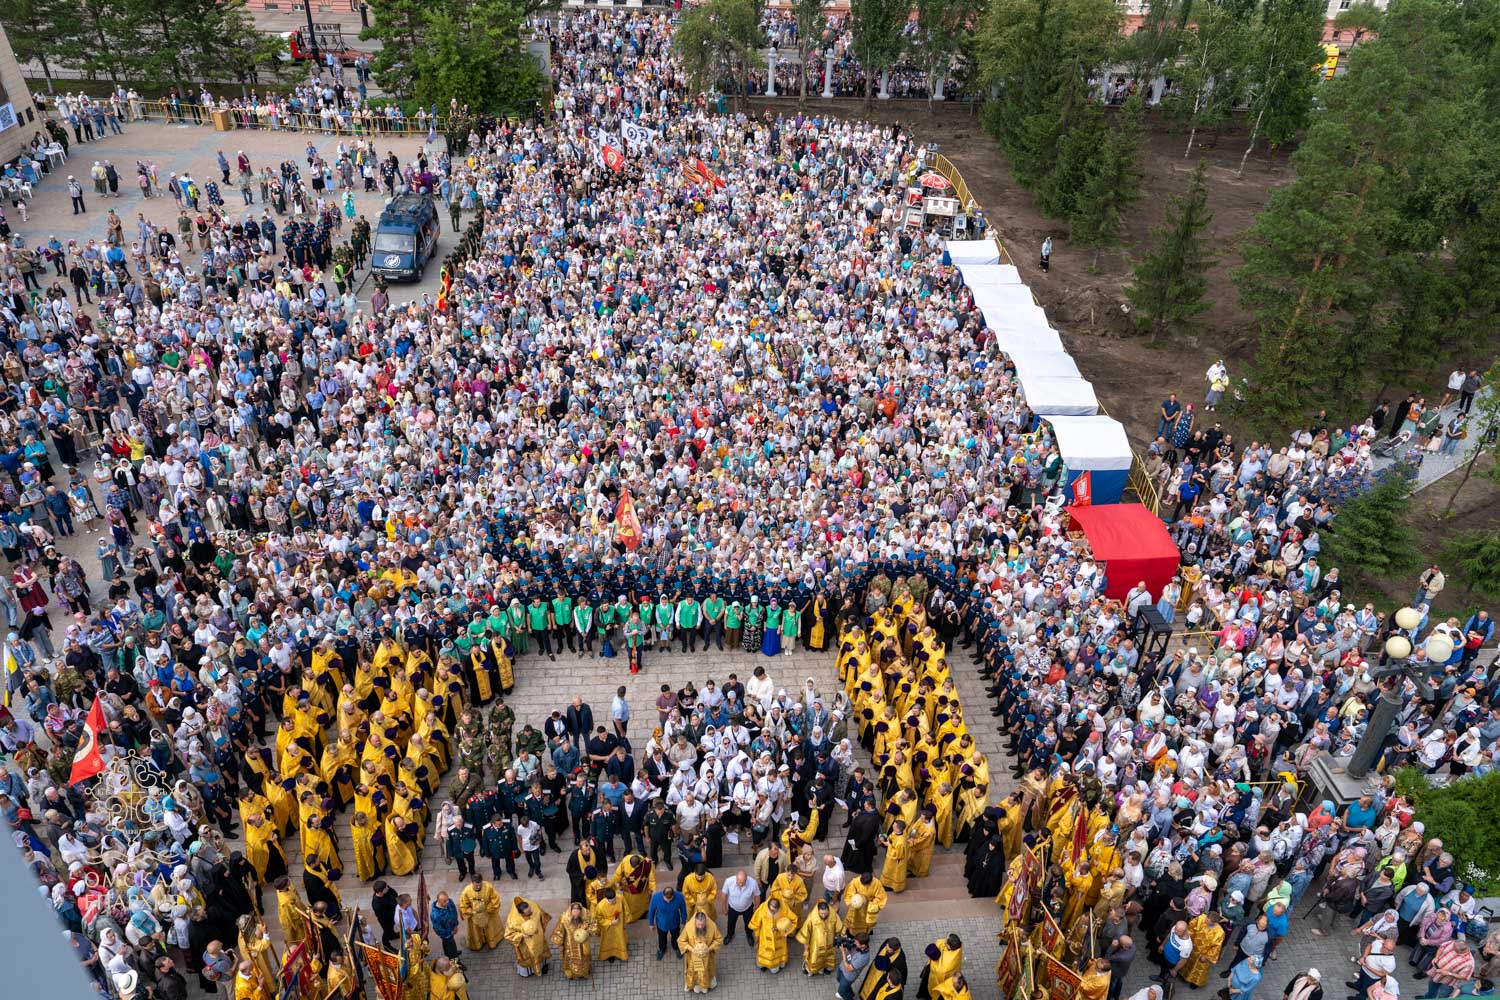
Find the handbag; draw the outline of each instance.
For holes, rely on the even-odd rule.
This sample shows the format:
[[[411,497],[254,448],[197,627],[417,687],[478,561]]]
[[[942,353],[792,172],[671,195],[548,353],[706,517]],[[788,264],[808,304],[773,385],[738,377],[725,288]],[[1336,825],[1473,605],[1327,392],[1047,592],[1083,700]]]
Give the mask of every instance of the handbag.
[[[601,649],[601,656],[605,658],[614,658],[616,653],[610,640],[607,636],[603,641]]]

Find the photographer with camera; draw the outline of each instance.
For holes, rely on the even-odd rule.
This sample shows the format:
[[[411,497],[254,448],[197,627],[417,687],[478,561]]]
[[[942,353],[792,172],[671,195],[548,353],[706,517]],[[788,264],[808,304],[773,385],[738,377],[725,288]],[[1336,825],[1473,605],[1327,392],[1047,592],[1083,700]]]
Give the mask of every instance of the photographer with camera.
[[[871,960],[868,934],[860,934],[840,937],[836,942],[838,957],[836,969],[837,989],[839,997],[843,1000],[855,1000],[855,986],[863,975]]]

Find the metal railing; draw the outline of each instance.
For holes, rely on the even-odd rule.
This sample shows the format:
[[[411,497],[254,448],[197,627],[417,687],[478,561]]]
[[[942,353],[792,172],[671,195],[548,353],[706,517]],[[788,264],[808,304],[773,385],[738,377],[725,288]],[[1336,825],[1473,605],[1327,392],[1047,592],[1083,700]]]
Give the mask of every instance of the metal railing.
[[[156,121],[169,124],[214,126],[214,113],[227,115],[227,123],[232,130],[251,130],[301,132],[337,135],[377,135],[400,136],[426,135],[433,124],[440,135],[445,133],[448,121],[444,118],[421,120],[406,118],[393,120],[381,114],[372,114],[368,120],[359,114],[351,114],[347,119],[334,113],[326,124],[320,112],[273,112],[263,108],[178,103],[175,107],[165,98],[130,105],[132,113],[140,116],[134,120]]]
[[[961,172],[944,154],[939,153],[934,156],[932,167],[950,183],[963,211],[968,214],[975,206],[982,208],[974,197]],[[999,236],[998,228],[987,218],[987,230],[996,244],[1001,262],[1013,266],[1013,261]]]

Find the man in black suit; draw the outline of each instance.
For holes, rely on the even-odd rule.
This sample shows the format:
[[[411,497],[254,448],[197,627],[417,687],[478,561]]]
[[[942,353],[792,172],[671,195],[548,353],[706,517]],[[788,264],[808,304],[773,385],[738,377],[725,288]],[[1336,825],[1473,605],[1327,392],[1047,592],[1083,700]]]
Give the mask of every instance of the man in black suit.
[[[627,790],[624,794],[623,800],[617,812],[617,823],[624,846],[624,853],[636,852],[643,855],[647,852],[644,837],[644,825],[647,813],[647,803],[636,800],[632,791]]]
[[[581,697],[575,696],[565,714],[566,725],[575,742],[582,744],[595,729],[591,708]]]

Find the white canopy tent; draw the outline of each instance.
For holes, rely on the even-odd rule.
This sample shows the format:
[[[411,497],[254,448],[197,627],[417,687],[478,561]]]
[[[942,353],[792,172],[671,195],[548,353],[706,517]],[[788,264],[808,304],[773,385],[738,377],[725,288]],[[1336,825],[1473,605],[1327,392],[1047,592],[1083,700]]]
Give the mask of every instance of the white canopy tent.
[[[999,245],[992,239],[979,239],[981,240],[945,241],[945,263],[956,264],[1000,264]]]
[[[1098,414],[1098,400],[1088,380],[1076,377],[1044,377],[1030,378],[1022,377],[1022,386],[1029,407],[1037,414],[1046,417],[1057,416],[1092,416]]]
[[[1081,473],[1090,472],[1092,482],[1091,496],[1094,503],[1118,503],[1125,487],[1132,461],[1132,451],[1123,427],[1118,421],[1106,416],[1056,416],[1047,418],[1068,474],[1069,486]]]
[[[960,264],[959,270],[966,285],[972,288],[991,285],[1022,285],[1022,280],[1018,270],[1014,265],[996,264]]]
[[[1070,355],[1064,351],[1008,351],[1007,353],[1023,383],[1031,379],[1046,378],[1082,378],[1079,368]]]

